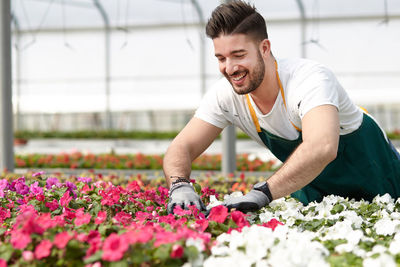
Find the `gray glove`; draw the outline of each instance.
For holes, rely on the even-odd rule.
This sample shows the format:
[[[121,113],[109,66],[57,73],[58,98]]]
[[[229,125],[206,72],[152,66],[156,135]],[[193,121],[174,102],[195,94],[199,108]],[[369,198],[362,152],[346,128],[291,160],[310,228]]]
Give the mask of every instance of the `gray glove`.
[[[190,205],[195,205],[199,211],[205,211],[206,209],[205,205],[204,205],[199,196],[194,190],[193,186],[191,184],[187,183],[181,183],[171,187],[169,193],[169,200],[167,208],[168,214],[172,214],[176,205],[180,205],[182,209],[188,209],[189,204]]]
[[[235,209],[244,212],[244,213],[252,211],[256,211],[260,209],[268,204],[272,201],[272,197],[269,191],[267,182],[261,182],[257,183],[249,193],[243,196],[239,197],[232,197],[222,203],[229,209]]]

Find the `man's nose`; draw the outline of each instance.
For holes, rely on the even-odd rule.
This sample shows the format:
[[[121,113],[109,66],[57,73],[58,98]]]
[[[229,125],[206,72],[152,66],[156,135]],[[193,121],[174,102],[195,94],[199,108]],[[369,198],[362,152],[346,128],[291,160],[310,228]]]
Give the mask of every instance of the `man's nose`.
[[[226,73],[229,75],[231,75],[235,73],[238,69],[237,63],[236,65],[232,60],[227,59],[226,62]]]

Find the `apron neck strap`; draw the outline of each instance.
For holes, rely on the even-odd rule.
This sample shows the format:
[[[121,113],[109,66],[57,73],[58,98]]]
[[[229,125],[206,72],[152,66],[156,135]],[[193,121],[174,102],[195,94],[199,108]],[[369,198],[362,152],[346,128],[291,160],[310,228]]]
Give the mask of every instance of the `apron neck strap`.
[[[248,94],[246,94],[246,100],[252,119],[255,126],[257,130],[257,132],[261,132],[261,128],[259,124],[259,122],[254,109],[252,105],[251,106],[250,98]],[[276,71],[276,75],[278,82],[281,94],[285,108],[286,112],[287,110],[285,96],[282,84],[279,76],[278,69],[277,61],[275,60],[274,62]],[[291,121],[289,120],[293,127],[299,132],[303,131],[298,127]]]

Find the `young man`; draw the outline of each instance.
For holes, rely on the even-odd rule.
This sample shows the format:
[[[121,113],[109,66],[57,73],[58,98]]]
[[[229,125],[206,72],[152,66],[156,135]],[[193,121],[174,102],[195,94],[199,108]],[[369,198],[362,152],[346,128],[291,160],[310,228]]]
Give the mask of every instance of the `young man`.
[[[167,209],[171,213],[177,204],[185,208],[189,205],[195,205],[200,209],[205,209],[203,204],[188,180],[191,172],[191,162],[203,152],[221,132],[224,127],[230,124],[236,125],[253,139],[267,148],[284,163],[281,168],[266,181],[256,184],[250,192],[242,197],[232,198],[224,203],[229,208],[235,208],[244,212],[258,210],[273,200],[290,194],[305,204],[311,201],[320,201],[325,195],[333,194],[351,198],[371,200],[378,194],[388,193],[393,197],[400,197],[400,162],[397,152],[391,145],[384,133],[370,116],[354,105],[331,71],[320,64],[306,59],[278,59],[273,56],[264,19],[251,5],[240,1],[218,6],[213,12],[206,27],[206,33],[212,39],[220,71],[225,77],[219,81],[208,91],[194,117],[173,141],[167,151],[164,161],[164,171],[170,190],[170,201]]]

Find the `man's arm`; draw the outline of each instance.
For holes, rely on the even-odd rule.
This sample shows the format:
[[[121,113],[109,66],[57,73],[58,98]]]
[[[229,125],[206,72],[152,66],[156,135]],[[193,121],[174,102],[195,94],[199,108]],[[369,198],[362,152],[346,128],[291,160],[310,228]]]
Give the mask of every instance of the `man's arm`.
[[[217,127],[198,118],[192,118],[182,131],[180,132],[172,142],[167,151],[164,158],[163,167],[164,172],[168,186],[169,188],[172,181],[171,182],[170,176],[176,176],[188,178],[190,177],[192,161],[205,151],[209,146],[218,136],[221,133],[222,129]]]
[[[339,140],[339,117],[337,108],[332,105],[323,105],[314,108],[305,115],[302,120],[302,129],[303,141],[292,154],[284,163],[280,169],[268,179],[268,185],[272,195],[273,199],[275,199],[286,196],[302,188],[308,184],[318,176],[328,164],[336,158]]]

